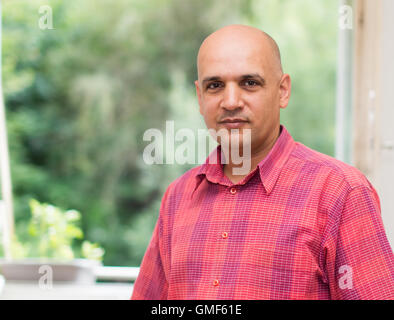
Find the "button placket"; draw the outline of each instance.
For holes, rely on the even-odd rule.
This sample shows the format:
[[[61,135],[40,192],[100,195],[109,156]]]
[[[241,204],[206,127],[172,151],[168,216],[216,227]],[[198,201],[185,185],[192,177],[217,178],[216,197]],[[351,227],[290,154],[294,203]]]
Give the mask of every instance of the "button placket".
[[[237,188],[235,187],[231,187],[229,190],[229,191],[231,195],[235,195],[237,192]],[[229,236],[228,232],[224,231],[221,234],[221,238],[224,239],[228,239]],[[214,279],[212,283],[213,286],[215,287],[219,286],[220,283],[218,279]],[[224,227],[226,226],[222,226]],[[227,228],[223,228],[225,229]]]

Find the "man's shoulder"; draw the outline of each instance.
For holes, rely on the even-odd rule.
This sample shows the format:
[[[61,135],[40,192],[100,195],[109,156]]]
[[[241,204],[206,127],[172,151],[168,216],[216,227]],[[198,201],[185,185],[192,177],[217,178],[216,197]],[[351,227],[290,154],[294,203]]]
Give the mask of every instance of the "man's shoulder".
[[[178,192],[182,191],[182,193],[189,191],[193,191],[196,182],[196,178],[200,169],[202,165],[199,165],[188,170],[169,184],[167,188],[167,192]]]
[[[333,157],[312,149],[302,144],[303,143],[296,142],[296,146],[291,156],[295,161],[307,164],[319,168],[319,172],[325,172],[329,177],[338,181],[342,181],[346,183],[350,189],[352,189],[361,186],[365,186],[369,188],[373,187],[365,176],[360,170],[355,167],[337,159]]]

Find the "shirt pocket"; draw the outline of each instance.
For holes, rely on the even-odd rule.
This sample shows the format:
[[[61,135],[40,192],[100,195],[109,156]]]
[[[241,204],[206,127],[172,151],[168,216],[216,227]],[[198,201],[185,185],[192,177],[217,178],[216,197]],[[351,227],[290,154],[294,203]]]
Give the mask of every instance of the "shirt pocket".
[[[273,250],[259,247],[250,247],[245,249],[243,256],[244,263],[238,275],[238,283],[241,290],[248,299],[260,299],[265,300],[272,299],[276,300],[293,299],[310,299],[312,296],[314,276],[312,271],[313,261],[313,255],[307,250],[301,252],[282,248]],[[243,299],[240,295],[239,299]]]

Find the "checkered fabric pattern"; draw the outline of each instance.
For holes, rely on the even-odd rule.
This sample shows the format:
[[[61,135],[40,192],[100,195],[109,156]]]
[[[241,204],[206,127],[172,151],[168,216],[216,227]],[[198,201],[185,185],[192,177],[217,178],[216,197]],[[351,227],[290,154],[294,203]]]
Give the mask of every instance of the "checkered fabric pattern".
[[[220,159],[220,146],[214,150],[204,164],[190,170],[171,184],[164,195],[158,220],[141,266],[140,273],[134,285],[132,299],[350,299],[394,299],[394,257],[385,233],[380,212],[379,196],[367,179],[356,169],[339,161],[310,149],[300,143],[295,142],[285,127],[281,126],[281,133],[271,151],[248,176],[235,185],[224,175]],[[218,159],[217,164],[212,164],[212,159]]]

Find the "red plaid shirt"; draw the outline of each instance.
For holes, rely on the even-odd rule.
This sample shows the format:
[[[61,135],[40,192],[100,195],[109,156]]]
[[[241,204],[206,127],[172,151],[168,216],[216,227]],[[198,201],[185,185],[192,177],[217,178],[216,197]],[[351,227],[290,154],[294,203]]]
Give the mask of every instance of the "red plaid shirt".
[[[366,178],[356,169],[294,141],[283,125],[280,135],[271,151],[247,177],[235,185],[224,175],[219,159],[218,164],[206,163],[188,171],[169,186],[163,198],[159,216],[151,241],[143,259],[139,275],[134,285],[132,299],[394,299],[394,256],[386,237],[382,221],[378,195]],[[209,156],[220,159],[220,146]]]

